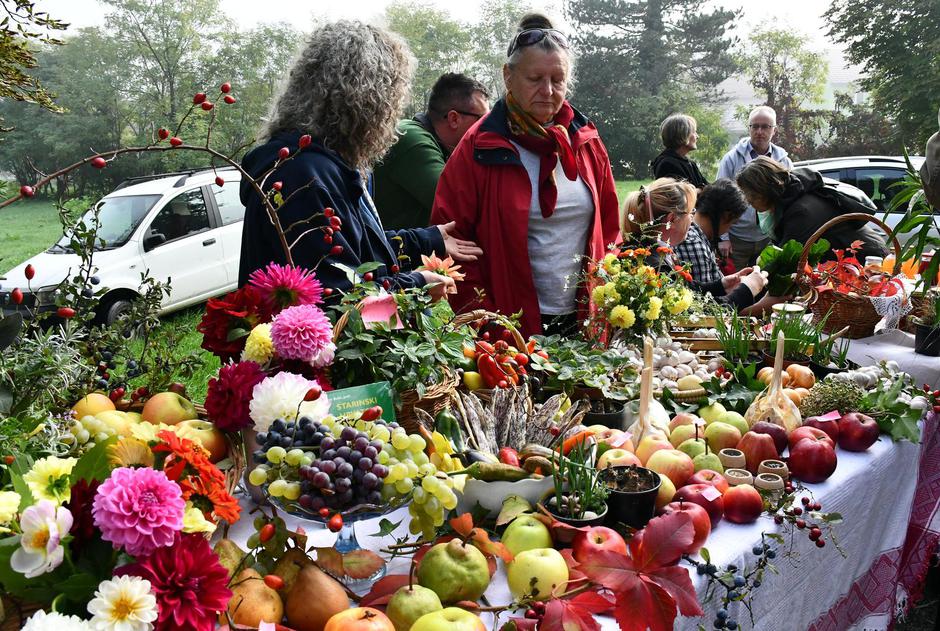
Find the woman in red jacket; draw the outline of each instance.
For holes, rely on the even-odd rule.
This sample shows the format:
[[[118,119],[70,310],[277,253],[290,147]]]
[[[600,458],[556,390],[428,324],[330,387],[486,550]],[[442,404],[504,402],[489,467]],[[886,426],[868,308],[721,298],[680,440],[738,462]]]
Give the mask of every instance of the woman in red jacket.
[[[481,307],[507,314],[521,313],[521,327],[523,335],[573,332],[583,314],[579,278],[586,256],[597,260],[605,254],[608,245],[619,240],[617,197],[608,155],[594,125],[565,100],[573,65],[566,38],[542,15],[530,14],[523,17],[508,50],[508,59],[503,69],[507,93],[482,120],[469,130],[449,159],[439,181],[431,219],[434,224],[456,221],[457,235],[476,242],[484,251],[477,261],[465,264],[467,279],[458,285],[458,295],[450,299],[456,311]]]

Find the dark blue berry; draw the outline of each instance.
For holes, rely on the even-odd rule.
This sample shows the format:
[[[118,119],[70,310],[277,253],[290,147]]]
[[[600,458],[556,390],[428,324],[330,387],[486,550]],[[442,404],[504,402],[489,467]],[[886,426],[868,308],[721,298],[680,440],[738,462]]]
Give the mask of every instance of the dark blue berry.
[[[737,567],[736,565],[730,564],[727,567],[727,571],[730,572],[736,572],[738,568]]]
[[[707,568],[708,567],[704,564],[700,564],[696,566],[696,570],[699,575],[703,575],[706,574]]]
[[[735,620],[731,619],[729,619],[726,623],[726,628],[730,630],[734,630],[737,629],[737,624]]]
[[[111,351],[105,350],[106,351],[102,351],[101,356],[103,360],[108,361],[112,359],[113,355]]]
[[[268,433],[266,439],[266,446],[274,446],[280,444],[282,436],[278,431],[271,429]]]
[[[91,298],[93,295],[93,291],[88,287],[87,287],[82,290],[82,296],[86,298]]]
[[[284,448],[287,449],[291,447],[293,443],[293,439],[289,436],[282,436],[279,442],[279,445]]]
[[[751,549],[753,554],[758,556],[762,554],[763,553],[763,549],[762,547],[758,545],[759,546],[755,546]]]
[[[103,388],[107,388],[108,386],[108,382],[106,379],[100,378],[102,379],[98,379],[97,384],[99,387]]]
[[[256,436],[256,440],[259,445],[264,444],[267,442],[267,432],[259,432]]]
[[[89,278],[89,282],[93,285],[98,285],[100,282],[100,278],[97,276],[92,276]]]
[[[761,586],[761,581],[759,580],[755,580],[752,584],[754,588],[757,588]]]
[[[728,611],[725,609],[719,609],[716,615],[718,619],[722,621],[727,620],[728,616]]]
[[[768,559],[772,559],[776,557],[776,553],[775,550],[771,549],[766,552],[766,556]]]
[[[740,575],[738,575],[734,577],[734,585],[737,587],[742,587],[744,586],[746,582],[744,577]]]
[[[735,600],[739,597],[739,593],[735,590],[732,590],[728,592],[727,597],[729,600]]]
[[[130,359],[127,363],[127,367],[132,370],[136,369],[138,366],[138,364],[136,360]]]
[[[280,433],[284,432],[286,428],[286,424],[284,420],[280,419],[277,419],[271,423],[270,429],[276,431]]]
[[[708,564],[707,569],[707,573],[710,575],[714,575],[717,573],[718,569],[716,565],[712,564]]]
[[[724,629],[725,627],[724,622],[716,619],[713,624],[714,629]]]

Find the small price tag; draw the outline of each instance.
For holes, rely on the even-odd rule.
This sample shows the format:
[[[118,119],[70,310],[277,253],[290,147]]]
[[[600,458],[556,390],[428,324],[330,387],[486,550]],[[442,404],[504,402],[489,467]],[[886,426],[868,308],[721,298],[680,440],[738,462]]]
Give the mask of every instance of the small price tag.
[[[835,410],[827,413],[827,414],[817,417],[820,421],[836,421],[840,419],[842,415],[839,411]]]
[[[707,424],[706,423],[704,419],[700,417],[695,417],[692,424],[698,427],[703,427]]]
[[[623,432],[607,442],[613,447],[617,448],[621,447],[632,439],[632,432]]]
[[[713,501],[719,497],[721,497],[721,493],[714,486],[710,486],[702,491],[701,496],[709,502]]]

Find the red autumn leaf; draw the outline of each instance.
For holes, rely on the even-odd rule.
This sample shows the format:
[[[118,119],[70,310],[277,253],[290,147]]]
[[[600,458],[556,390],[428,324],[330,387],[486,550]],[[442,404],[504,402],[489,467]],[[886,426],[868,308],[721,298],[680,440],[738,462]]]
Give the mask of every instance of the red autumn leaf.
[[[535,631],[538,629],[540,620],[534,619],[530,619],[519,617],[511,617],[504,623],[500,629],[500,631]]]
[[[852,250],[858,251],[859,250],[864,246],[864,242],[860,240],[855,240],[850,244],[849,249]]]
[[[677,512],[651,519],[643,531],[643,536],[634,560],[637,571],[653,570],[675,563],[690,547],[694,538],[694,529],[690,515],[683,512]]]
[[[617,552],[604,550],[591,554],[586,560],[579,565],[579,570],[597,583],[615,592],[638,580],[637,574],[633,559]]]
[[[464,538],[469,537],[474,526],[472,514],[468,512],[458,517],[453,518],[449,520],[449,524],[454,531]]]
[[[552,599],[547,603],[542,623],[539,627],[539,631],[599,631],[601,627],[594,616],[611,608],[611,603],[595,592],[585,592],[578,596],[594,596],[600,603],[590,598],[580,599],[576,598],[568,600]]]
[[[571,548],[566,548],[559,551],[565,560],[569,570],[569,582],[578,581],[586,578],[586,575],[578,569],[579,563],[573,556],[573,552]]]
[[[321,569],[337,578],[342,579],[344,574],[342,555],[334,548],[324,548],[314,548],[317,554],[316,563]]]
[[[664,590],[654,583],[650,583],[637,579],[621,587],[616,594],[616,602],[614,610],[614,617],[622,631],[665,631],[673,629],[673,622],[675,618],[675,608],[673,604],[671,611],[662,607],[662,594]]]
[[[409,583],[409,575],[387,575],[374,583],[371,590],[361,599],[359,605],[363,607],[383,605],[387,604],[396,591]]]
[[[702,616],[703,612],[690,576],[688,571],[685,567],[675,565],[660,568],[648,575],[650,579],[668,592],[673,599],[681,614],[685,616]]]

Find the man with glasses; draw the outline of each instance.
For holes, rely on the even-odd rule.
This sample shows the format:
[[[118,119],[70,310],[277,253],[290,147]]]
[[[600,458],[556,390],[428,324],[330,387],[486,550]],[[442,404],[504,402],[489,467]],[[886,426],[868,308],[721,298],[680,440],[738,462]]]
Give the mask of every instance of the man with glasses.
[[[489,112],[488,92],[481,83],[463,74],[447,72],[436,81],[429,96],[427,111],[416,115],[413,119],[401,121],[398,126],[399,138],[374,170],[374,199],[385,229],[394,230],[428,226],[437,183],[446,161],[467,130]]]
[[[776,130],[776,112],[768,106],[758,106],[751,111],[748,118],[748,128],[749,136],[741,139],[729,152],[724,155],[719,164],[718,178],[728,178],[734,180],[736,175],[750,162],[760,156],[767,156],[791,169],[792,164],[785,150],[771,142]],[[735,268],[739,270],[754,264],[759,254],[770,243],[770,238],[761,228],[757,220],[757,212],[750,205],[747,210],[731,227],[727,235],[722,235],[718,250],[726,256],[730,253]]]

